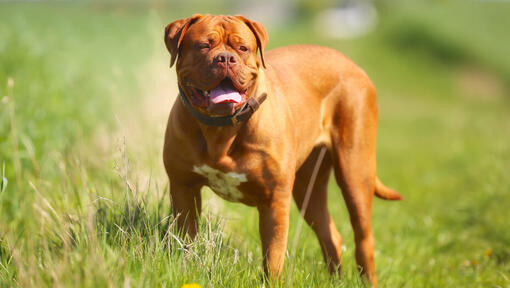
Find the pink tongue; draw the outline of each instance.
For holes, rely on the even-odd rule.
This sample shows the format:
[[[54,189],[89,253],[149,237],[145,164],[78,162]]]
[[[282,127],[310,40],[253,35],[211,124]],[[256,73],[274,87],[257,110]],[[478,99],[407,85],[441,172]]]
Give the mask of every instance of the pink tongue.
[[[210,98],[213,103],[216,104],[228,102],[236,103],[237,104],[241,102],[242,98],[240,94],[235,90],[231,88],[222,86],[223,85],[219,85],[219,86],[210,91]]]

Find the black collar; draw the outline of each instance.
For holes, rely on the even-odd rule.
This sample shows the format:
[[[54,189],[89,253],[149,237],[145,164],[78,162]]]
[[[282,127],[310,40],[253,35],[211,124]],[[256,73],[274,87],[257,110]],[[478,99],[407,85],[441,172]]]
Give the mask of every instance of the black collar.
[[[212,126],[236,126],[240,123],[250,118],[251,116],[259,107],[266,99],[267,95],[264,91],[257,100],[257,89],[255,89],[255,92],[241,108],[237,109],[233,115],[227,116],[211,116],[201,113],[199,110],[195,109],[189,101],[180,85],[178,85],[179,90],[180,98],[185,107],[189,110],[193,117],[200,121],[201,123]]]

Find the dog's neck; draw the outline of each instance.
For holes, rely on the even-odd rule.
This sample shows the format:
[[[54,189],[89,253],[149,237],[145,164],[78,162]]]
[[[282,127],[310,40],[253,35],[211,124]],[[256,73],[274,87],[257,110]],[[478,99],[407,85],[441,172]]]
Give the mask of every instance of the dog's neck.
[[[195,119],[194,120],[197,124],[205,141],[207,153],[210,159],[219,160],[235,152],[237,139],[242,136],[243,132],[250,126],[256,125],[258,119],[261,113],[262,106],[260,110],[253,113],[250,118],[236,126],[228,126],[218,127],[206,125]],[[267,89],[266,85],[264,70],[260,68],[254,93],[258,94],[251,97],[258,97],[263,93],[267,93]]]

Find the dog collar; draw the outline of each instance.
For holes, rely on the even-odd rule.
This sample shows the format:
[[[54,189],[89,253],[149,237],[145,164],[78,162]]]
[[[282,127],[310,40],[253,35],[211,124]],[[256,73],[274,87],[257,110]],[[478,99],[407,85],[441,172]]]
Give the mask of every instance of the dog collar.
[[[249,119],[254,112],[258,110],[259,106],[265,101],[267,97],[267,93],[262,93],[258,99],[256,98],[257,92],[257,88],[255,91],[254,96],[250,97],[246,103],[240,108],[235,111],[233,115],[227,116],[210,116],[202,113],[198,110],[194,108],[192,104],[189,101],[180,85],[178,85],[179,92],[181,101],[191,114],[195,118],[202,123],[211,126],[236,126],[240,123]]]

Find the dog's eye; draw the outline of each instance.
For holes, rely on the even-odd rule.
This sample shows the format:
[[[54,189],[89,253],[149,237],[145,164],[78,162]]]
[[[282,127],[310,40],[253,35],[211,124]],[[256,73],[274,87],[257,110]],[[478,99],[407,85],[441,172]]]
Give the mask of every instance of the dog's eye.
[[[245,46],[240,46],[239,49],[240,51],[247,52],[248,50],[249,49]]]
[[[207,43],[201,43],[197,45],[198,49],[202,50],[203,49],[209,49],[210,47],[211,46]]]

